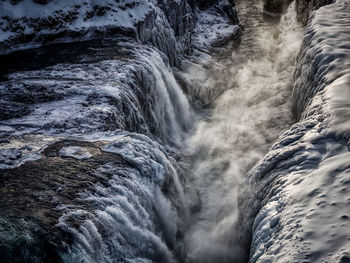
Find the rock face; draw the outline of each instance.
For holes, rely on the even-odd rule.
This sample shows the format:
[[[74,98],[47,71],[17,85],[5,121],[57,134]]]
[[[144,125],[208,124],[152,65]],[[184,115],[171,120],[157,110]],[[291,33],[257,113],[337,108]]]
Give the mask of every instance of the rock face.
[[[332,0],[296,0],[296,8],[298,16],[297,15],[298,20],[302,22],[305,26],[307,24],[310,14],[313,10],[317,10],[319,8],[323,6],[328,5],[336,1]]]
[[[267,14],[274,15],[278,15],[280,14],[287,9],[287,8],[292,1],[290,0],[264,0],[264,12]]]
[[[154,1],[151,2],[143,0],[133,1],[102,1],[97,4],[78,0],[72,1],[42,1],[38,4],[27,0],[14,3],[6,1],[1,2],[0,7],[2,16],[0,18],[0,30],[1,34],[0,43],[0,53],[8,53],[17,49],[28,48],[55,43],[99,39],[116,36],[125,36],[132,37],[139,40],[143,43],[151,43],[166,54],[167,54],[172,63],[175,63],[176,41],[174,34],[165,15]],[[193,17],[186,13],[191,11],[186,2],[182,1],[182,6],[178,6],[172,10],[181,10],[183,15],[193,22]],[[185,25],[180,24],[184,26],[184,30],[178,34],[190,34],[190,28],[185,28]]]
[[[152,44],[167,55],[172,65],[176,65],[181,54],[190,52],[193,29],[196,22],[196,8],[205,9],[215,4],[221,6],[223,10],[219,10],[224,16],[228,15],[234,22],[238,22],[236,12],[232,10],[234,3],[223,0],[210,2],[204,1],[182,0],[178,1],[164,0],[151,0],[120,1],[104,0],[96,4],[79,0],[69,1],[34,1],[29,0],[13,1],[6,0],[0,3],[0,54],[5,54],[20,49],[26,49],[41,45],[97,39],[116,36],[123,36],[132,37],[146,44]]]

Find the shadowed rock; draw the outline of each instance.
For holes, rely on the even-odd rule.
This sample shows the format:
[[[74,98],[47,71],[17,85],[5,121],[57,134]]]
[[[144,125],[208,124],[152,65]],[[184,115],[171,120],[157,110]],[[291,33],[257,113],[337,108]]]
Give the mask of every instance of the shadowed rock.
[[[42,159],[27,163],[15,169],[0,171],[0,250],[1,262],[61,262],[60,255],[72,241],[72,235],[58,227],[59,219],[62,215],[62,211],[58,207],[69,206],[82,209],[93,213],[94,207],[87,203],[78,200],[78,193],[90,188],[97,183],[105,185],[109,176],[104,178],[95,176],[95,172],[98,167],[107,163],[112,163],[118,166],[124,166],[129,165],[115,154],[107,153],[99,150],[105,143],[101,142],[95,143],[72,141],[63,141],[53,144],[44,150]],[[91,153],[92,157],[86,160],[79,160],[75,158],[60,157],[60,149],[69,146],[83,147]],[[85,217],[81,217],[67,222],[72,226],[79,226],[80,222]]]
[[[293,0],[264,0],[264,13],[268,15],[274,16],[278,16],[282,14],[285,11],[292,1]]]

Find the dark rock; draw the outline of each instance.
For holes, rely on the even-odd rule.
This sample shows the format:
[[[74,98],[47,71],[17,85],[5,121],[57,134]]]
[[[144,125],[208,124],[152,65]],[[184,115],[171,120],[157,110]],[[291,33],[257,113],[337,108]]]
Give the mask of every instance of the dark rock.
[[[202,9],[206,9],[213,5],[218,4],[219,1],[217,0],[198,0],[196,1],[199,8]]]
[[[285,11],[292,1],[293,0],[264,0],[264,13],[270,15],[274,16],[275,15],[279,15],[283,13]]]
[[[22,104],[24,103],[13,102],[2,100],[0,100],[0,120],[5,120],[13,118],[17,118],[25,115],[30,113],[32,110],[29,106]]]
[[[0,250],[1,262],[63,262],[59,255],[65,250],[64,243],[70,244],[72,240],[71,234],[64,231],[57,226],[58,220],[62,215],[60,211],[55,208],[59,205],[72,204],[85,210],[93,212],[93,207],[89,204],[76,200],[78,192],[89,188],[95,183],[105,184],[109,178],[96,177],[93,172],[101,165],[108,163],[113,163],[126,166],[126,162],[116,155],[104,152],[100,150],[102,143],[94,143],[71,141],[63,141],[52,145],[44,150],[42,159],[27,163],[17,168],[9,170],[0,170],[0,244]],[[66,146],[78,146],[87,148],[94,156],[87,161],[77,160],[71,158],[67,159],[59,157],[59,149]],[[79,225],[80,218],[68,223],[72,225]],[[77,176],[79,173],[79,181]]]
[[[47,4],[53,0],[33,0],[34,2],[39,4],[43,5]]]
[[[316,10],[321,7],[327,5],[334,3],[334,0],[296,0],[295,4],[296,8],[297,16],[298,21],[302,22],[305,26],[307,24],[309,17],[311,11]]]

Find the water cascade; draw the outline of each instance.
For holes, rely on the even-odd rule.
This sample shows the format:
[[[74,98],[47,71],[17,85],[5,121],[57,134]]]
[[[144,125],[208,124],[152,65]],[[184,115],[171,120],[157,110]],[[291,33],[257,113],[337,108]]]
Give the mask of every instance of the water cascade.
[[[72,263],[120,262],[135,263],[160,263],[327,262],[349,263],[347,223],[350,199],[344,197],[349,183],[349,51],[349,4],[346,0],[293,2],[286,0],[212,0],[161,0],[89,1],[83,4],[78,0],[66,1],[2,0],[0,7],[0,261],[7,263],[35,262]],[[335,213],[340,223],[335,225]]]

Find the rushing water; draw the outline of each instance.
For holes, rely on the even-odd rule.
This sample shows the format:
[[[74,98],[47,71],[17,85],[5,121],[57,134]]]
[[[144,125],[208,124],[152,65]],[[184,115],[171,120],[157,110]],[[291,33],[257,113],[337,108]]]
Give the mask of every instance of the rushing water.
[[[239,230],[237,223],[238,217],[238,206],[237,195],[244,179],[244,174],[260,159],[265,155],[277,137],[293,123],[293,117],[291,107],[291,96],[292,74],[295,67],[295,60],[302,37],[302,26],[296,22],[293,3],[284,16],[278,21],[264,18],[262,11],[263,7],[261,1],[242,1],[237,2],[237,8],[240,12],[241,22],[245,27],[245,33],[239,46],[230,51],[231,56],[220,59],[219,63],[226,69],[217,78],[226,83],[226,88],[214,102],[213,107],[207,114],[201,116],[194,133],[190,139],[188,149],[193,161],[189,185],[190,190],[188,198],[192,201],[192,215],[190,221],[190,228],[186,236],[189,262],[241,262],[246,260],[247,248],[242,248],[237,238]]]

